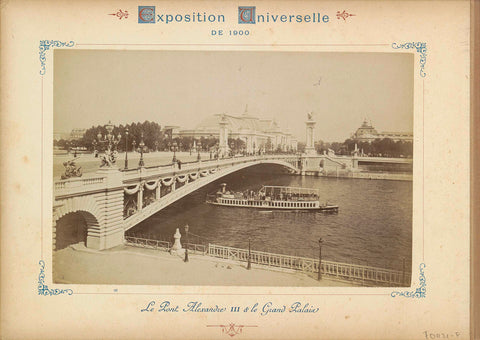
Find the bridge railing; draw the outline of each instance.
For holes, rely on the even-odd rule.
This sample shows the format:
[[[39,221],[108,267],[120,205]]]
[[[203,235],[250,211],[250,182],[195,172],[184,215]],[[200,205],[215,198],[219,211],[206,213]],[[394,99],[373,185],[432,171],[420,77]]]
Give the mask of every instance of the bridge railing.
[[[54,190],[70,189],[77,188],[83,188],[88,186],[97,185],[103,185],[105,182],[105,177],[103,176],[101,177],[79,178],[65,180],[57,181],[54,182]]]
[[[278,160],[284,160],[290,164],[295,164],[295,162],[298,157],[293,155],[255,155],[257,156],[233,157],[219,159],[205,160],[181,163],[181,167],[174,163],[161,165],[149,166],[142,169],[135,169],[121,170],[126,177],[136,177],[142,170],[146,175],[153,174],[166,174],[174,172],[178,173],[181,172],[196,171],[200,169],[206,169],[226,166],[227,165],[233,165],[255,161],[267,160],[271,159]]]

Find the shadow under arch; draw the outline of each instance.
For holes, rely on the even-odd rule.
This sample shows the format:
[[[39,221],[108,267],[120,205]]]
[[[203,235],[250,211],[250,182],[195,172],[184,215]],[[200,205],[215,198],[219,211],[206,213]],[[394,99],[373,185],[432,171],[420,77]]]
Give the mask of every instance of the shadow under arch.
[[[99,224],[97,218],[90,212],[82,210],[79,210],[67,213],[61,217],[56,221],[54,237],[54,245],[53,250],[60,250],[73,244],[82,243],[87,247],[87,238],[89,231],[93,231],[94,229],[98,229]]]

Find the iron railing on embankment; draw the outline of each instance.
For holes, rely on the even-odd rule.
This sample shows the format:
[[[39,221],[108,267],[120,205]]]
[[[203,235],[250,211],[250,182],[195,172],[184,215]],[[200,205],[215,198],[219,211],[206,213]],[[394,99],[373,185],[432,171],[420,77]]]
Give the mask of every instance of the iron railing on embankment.
[[[137,237],[129,236],[125,236],[124,239],[124,243],[127,245],[144,248],[151,249],[168,251],[172,248],[172,243],[167,241],[149,239]]]
[[[395,286],[410,286],[411,274],[407,272],[375,267],[321,260],[321,272],[323,276],[342,281],[347,281],[369,286],[379,285],[386,286],[390,285]],[[306,273],[318,273],[319,265],[319,259],[271,253],[252,250],[250,252],[250,259],[251,263],[270,267],[281,268],[300,271]],[[189,252],[234,261],[248,262],[249,254],[249,249],[237,248],[217,245],[209,243],[208,245],[188,243],[187,245]],[[138,247],[167,251],[171,250],[172,242],[129,236],[125,236],[125,244]]]
[[[402,286],[410,286],[410,274],[406,272],[367,266],[322,260],[321,269],[322,275],[340,280],[354,281],[368,285],[376,284]],[[294,256],[256,251],[252,250],[250,253],[251,263],[274,267],[296,270],[308,273],[318,273],[319,259]],[[208,244],[208,255],[220,258],[248,262],[249,251],[246,249],[228,247]]]
[[[124,239],[125,240],[124,244],[137,247],[149,249],[168,251],[172,248],[173,243],[168,241],[150,239],[141,237],[131,236],[125,236]],[[208,255],[208,246],[206,245],[189,243],[188,246],[189,251],[194,254]]]

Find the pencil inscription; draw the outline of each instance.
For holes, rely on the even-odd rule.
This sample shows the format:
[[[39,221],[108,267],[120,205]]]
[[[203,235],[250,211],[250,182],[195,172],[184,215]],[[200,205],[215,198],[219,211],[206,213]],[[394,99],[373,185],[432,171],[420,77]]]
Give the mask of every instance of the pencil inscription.
[[[424,331],[423,333],[425,337],[425,339],[455,339],[460,337],[461,333],[459,332],[449,332],[443,333],[436,332]]]

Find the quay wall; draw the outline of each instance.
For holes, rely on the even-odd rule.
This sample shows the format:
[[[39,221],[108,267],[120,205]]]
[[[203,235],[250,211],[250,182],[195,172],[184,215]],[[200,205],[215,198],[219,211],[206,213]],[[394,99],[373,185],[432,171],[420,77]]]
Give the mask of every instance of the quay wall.
[[[375,180],[388,180],[409,181],[413,181],[413,174],[405,173],[398,173],[376,172],[354,172],[342,170],[337,171],[305,171],[304,175],[311,176],[323,177],[346,178],[364,179]]]
[[[375,159],[328,155],[319,155],[317,156],[308,156],[303,158],[299,165],[299,174],[303,175],[323,177],[350,178],[389,180],[412,181],[413,177],[412,171],[414,166],[409,160],[403,159],[380,159],[377,164]]]

